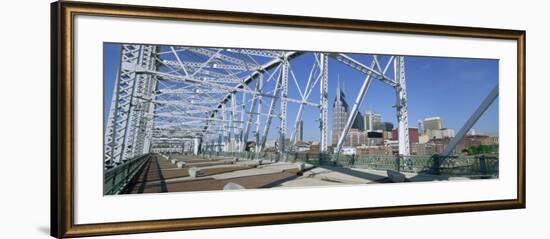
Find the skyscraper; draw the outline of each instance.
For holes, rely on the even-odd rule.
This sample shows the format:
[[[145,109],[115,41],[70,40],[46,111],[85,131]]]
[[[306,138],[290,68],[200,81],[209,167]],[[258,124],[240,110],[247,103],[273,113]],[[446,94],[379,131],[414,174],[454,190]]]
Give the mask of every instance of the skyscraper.
[[[357,129],[361,131],[365,130],[364,122],[364,118],[362,113],[359,110],[354,121],[351,127],[352,128]]]
[[[340,83],[338,80],[338,85],[336,91],[336,96],[333,104],[332,121],[332,145],[337,145],[340,135],[344,128],[349,114],[348,111],[348,105],[345,99],[345,95],[343,91],[340,87]]]
[[[338,82],[336,97],[333,104],[333,108],[332,145],[336,146],[344,128],[350,115],[348,111],[348,105],[345,99],[345,95]],[[367,134],[364,130],[364,120],[362,114],[358,112],[352,124],[348,133],[344,139],[342,146],[354,146],[363,145],[367,143]]]
[[[296,130],[296,142],[301,141],[303,141],[303,120],[300,120],[298,123]]]
[[[390,132],[392,131],[394,126],[393,123],[389,122],[383,122],[382,125],[383,127],[381,128],[385,131]]]
[[[368,131],[382,130],[383,128],[381,115],[370,111],[364,114],[364,129]]]

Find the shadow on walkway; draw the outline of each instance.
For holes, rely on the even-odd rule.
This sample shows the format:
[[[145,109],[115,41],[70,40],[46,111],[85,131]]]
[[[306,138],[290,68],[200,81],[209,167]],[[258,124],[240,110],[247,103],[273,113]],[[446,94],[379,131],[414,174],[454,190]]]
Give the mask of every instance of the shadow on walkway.
[[[162,172],[158,157],[153,156],[144,164],[140,170],[132,180],[128,184],[126,188],[123,192],[124,194],[133,193],[144,193],[149,190],[152,188],[148,188],[150,182],[154,182],[158,183],[160,181],[160,186],[157,192],[167,192],[166,182]],[[159,187],[157,186],[151,186],[154,187]]]
[[[438,181],[447,181],[449,180],[449,176],[447,175],[437,175],[420,172],[416,175],[408,179],[413,182],[419,182]]]
[[[159,163],[159,158],[157,157],[156,156],[154,160],[156,164],[156,168],[158,175],[159,173],[160,181],[161,192],[167,192],[167,189],[165,179],[162,173],[161,167]]]

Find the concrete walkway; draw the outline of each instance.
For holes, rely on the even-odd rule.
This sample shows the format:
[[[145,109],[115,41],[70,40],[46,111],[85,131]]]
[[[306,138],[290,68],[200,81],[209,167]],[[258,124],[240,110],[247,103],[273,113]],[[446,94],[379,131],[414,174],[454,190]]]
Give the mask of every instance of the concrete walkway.
[[[315,166],[303,163],[275,162],[251,160],[219,159],[199,159],[192,156],[183,156],[167,157],[158,155],[151,158],[127,187],[125,193],[145,193],[223,190],[224,186],[229,183],[238,184],[246,189],[276,187],[296,187],[329,186],[383,183],[391,182],[386,171],[369,169],[326,166]],[[467,180],[468,178],[442,176],[411,173],[403,173],[407,182],[444,181],[453,180]],[[182,166],[178,162],[185,162]]]

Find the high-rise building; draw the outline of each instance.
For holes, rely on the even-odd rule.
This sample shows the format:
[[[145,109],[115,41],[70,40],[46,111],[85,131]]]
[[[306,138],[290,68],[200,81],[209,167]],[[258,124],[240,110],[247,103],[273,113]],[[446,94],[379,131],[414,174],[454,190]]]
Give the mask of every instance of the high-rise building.
[[[419,120],[418,121],[418,130],[420,135],[425,135],[423,121]]]
[[[365,112],[363,119],[364,119],[364,124],[365,130],[370,131],[372,127],[371,118],[369,114],[372,112]]]
[[[348,105],[345,99],[345,95],[343,91],[340,87],[340,83],[338,81],[338,85],[336,91],[336,96],[333,104],[332,121],[332,145],[337,145],[340,135],[344,128],[349,114],[348,111]]]
[[[381,115],[370,111],[364,114],[364,129],[368,131],[383,130],[382,118]]]
[[[303,141],[303,120],[300,120],[297,125],[296,132],[296,142]]]
[[[432,139],[430,131],[433,130],[441,130],[442,128],[442,122],[440,117],[431,117],[423,120],[424,132],[424,133],[429,135],[430,139],[431,137]]]
[[[358,112],[354,121],[351,127],[352,128],[357,129],[361,131],[365,130],[364,122],[364,118],[361,112],[358,111]]]
[[[394,126],[393,123],[389,122],[384,122],[382,123],[383,127],[382,127],[384,131],[392,132],[390,131],[392,131]]]
[[[350,115],[350,112],[348,112],[348,105],[345,99],[345,95],[338,81],[338,86],[336,90],[336,96],[333,104],[332,139],[332,145],[336,146],[344,128]],[[352,124],[348,133],[344,139],[342,146],[352,146],[363,145],[367,143],[367,135],[365,131],[364,133],[365,128],[363,114],[360,112],[358,112]]]

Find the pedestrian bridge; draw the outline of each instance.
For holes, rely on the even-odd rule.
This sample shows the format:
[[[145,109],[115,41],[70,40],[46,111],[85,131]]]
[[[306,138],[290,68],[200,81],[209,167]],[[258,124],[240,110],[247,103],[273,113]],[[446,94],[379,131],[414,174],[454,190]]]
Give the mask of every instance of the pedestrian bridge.
[[[112,194],[231,189],[374,183],[402,181],[442,180],[452,178],[489,178],[498,176],[498,156],[456,156],[455,148],[480,117],[498,96],[498,83],[489,93],[439,155],[421,156],[410,154],[407,84],[405,66],[406,57],[397,55],[357,54],[279,50],[266,50],[136,44],[121,44],[119,67],[114,83],[109,112],[104,133],[104,194]],[[395,105],[397,144],[396,155],[374,155],[362,156],[341,154],[342,147],[373,80],[380,83],[395,93]],[[333,129],[334,144],[329,145],[329,100],[328,96],[329,68],[352,72],[357,76],[350,80],[358,82],[359,90],[349,111]],[[318,124],[318,153],[295,153],[290,150],[302,137],[300,126],[306,110],[310,110],[308,123]],[[161,153],[154,150],[166,147],[183,149]],[[290,114],[289,104],[293,104],[297,111]],[[267,141],[274,139],[274,147],[268,148]]]

